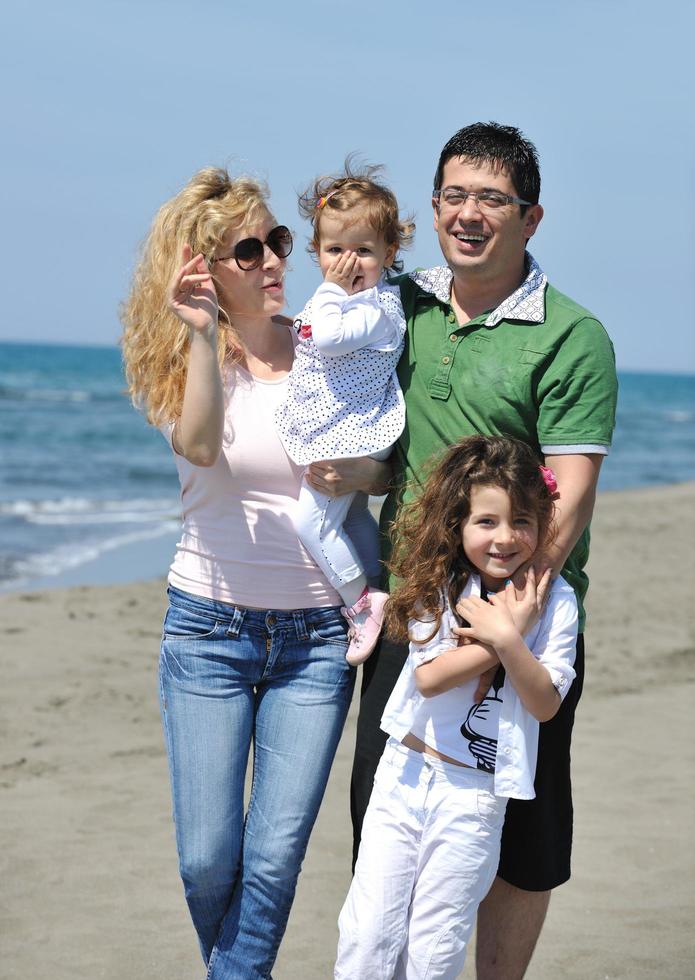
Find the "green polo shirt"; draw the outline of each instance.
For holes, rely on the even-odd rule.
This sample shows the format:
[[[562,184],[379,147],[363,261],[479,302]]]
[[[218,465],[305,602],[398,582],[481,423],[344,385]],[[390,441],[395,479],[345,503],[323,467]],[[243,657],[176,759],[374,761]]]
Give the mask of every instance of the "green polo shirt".
[[[572,447],[610,446],[614,426],[617,388],[613,347],[603,325],[588,312],[548,284],[536,292],[542,322],[504,317],[493,326],[486,326],[488,312],[460,327],[449,302],[445,302],[407,276],[398,277],[407,326],[406,345],[397,370],[406,405],[406,426],[392,457],[398,484],[383,506],[381,520],[385,556],[389,552],[387,529],[401,500],[410,500],[422,486],[430,465],[447,447],[464,437],[475,433],[514,436],[532,446],[541,461],[545,450],[560,446],[564,452],[572,452]],[[584,624],[583,600],[589,583],[584,570],[589,551],[589,531],[587,527],[568,558],[562,574],[574,586],[579,605],[581,630]]]

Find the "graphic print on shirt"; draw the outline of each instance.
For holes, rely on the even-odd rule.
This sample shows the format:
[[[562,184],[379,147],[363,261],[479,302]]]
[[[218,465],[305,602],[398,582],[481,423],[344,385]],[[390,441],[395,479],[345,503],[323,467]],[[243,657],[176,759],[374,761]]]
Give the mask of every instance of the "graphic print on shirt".
[[[499,726],[499,710],[504,699],[500,695],[504,682],[504,673],[498,670],[485,698],[478,704],[472,706],[460,730],[463,737],[468,740],[470,753],[477,761],[477,769],[494,774],[497,748],[497,738]]]

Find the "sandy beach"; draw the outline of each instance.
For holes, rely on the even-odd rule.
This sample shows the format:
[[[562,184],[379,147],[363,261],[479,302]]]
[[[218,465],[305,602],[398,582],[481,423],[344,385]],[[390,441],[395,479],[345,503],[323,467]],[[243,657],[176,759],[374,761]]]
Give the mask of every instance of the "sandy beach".
[[[143,583],[33,591],[0,596],[0,654],[2,658],[0,788],[0,866],[2,870],[0,978],[29,980],[202,980],[204,973],[178,878],[167,774],[157,703],[157,654],[165,599],[163,579]],[[575,839],[573,878],[554,895],[544,934],[528,974],[529,980],[615,980],[678,980],[695,976],[695,943],[691,935],[695,898],[692,826],[695,747],[692,698],[695,694],[695,483],[600,495],[593,525],[586,682],[574,737]],[[337,915],[349,882],[348,782],[354,736],[355,699],[304,867],[287,934],[274,974],[277,980],[327,980],[331,975]],[[463,976],[474,977],[472,955]]]

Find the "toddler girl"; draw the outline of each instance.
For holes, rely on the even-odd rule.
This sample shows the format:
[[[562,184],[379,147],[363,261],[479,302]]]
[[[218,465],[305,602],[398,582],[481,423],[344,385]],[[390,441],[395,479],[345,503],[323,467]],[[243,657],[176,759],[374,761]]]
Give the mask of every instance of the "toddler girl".
[[[393,569],[400,581],[387,608],[388,629],[399,635],[409,619],[410,654],[384,712],[382,727],[390,735],[375,778],[353,882],[340,916],[340,937],[335,977],[345,980],[408,978],[456,978],[460,973],[478,907],[496,875],[506,798],[532,799],[539,723],[554,716],[574,677],[577,607],[573,589],[560,577],[553,582],[538,622],[533,627],[550,574],[547,570],[536,589],[533,571],[529,570],[525,589],[518,594],[509,580],[524,565],[537,558],[552,538],[554,478],[525,444],[509,438],[473,436],[451,448],[431,474],[419,499],[404,509],[397,522]],[[479,675],[497,661],[499,665],[492,686],[481,703],[475,703]]]
[[[392,192],[376,179],[380,168],[371,166],[356,174],[347,163],[344,175],[319,178],[300,199],[300,209],[313,224],[313,236],[309,248],[316,256],[325,279],[295,322],[300,337],[285,400],[276,413],[276,424],[287,453],[297,464],[305,465],[322,460],[366,456],[384,460],[403,430],[406,410],[395,371],[404,344],[405,324],[398,288],[386,283],[385,270],[397,267],[397,251],[411,241],[415,225],[400,221],[397,202]],[[387,594],[367,584],[379,574],[377,528],[366,507],[366,495],[348,494],[332,498],[312,488],[304,479],[295,518],[296,533],[346,604],[342,611],[351,625],[347,661],[354,665],[366,660],[376,643],[381,628]]]

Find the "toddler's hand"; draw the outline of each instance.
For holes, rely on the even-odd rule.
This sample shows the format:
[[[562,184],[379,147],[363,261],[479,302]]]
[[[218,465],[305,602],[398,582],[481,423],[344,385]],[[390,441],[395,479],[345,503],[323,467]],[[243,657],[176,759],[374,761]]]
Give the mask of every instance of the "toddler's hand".
[[[355,252],[345,251],[335,259],[326,272],[324,278],[324,282],[331,282],[338,285],[345,290],[348,294],[352,294],[357,291],[356,284],[357,280],[361,278],[359,259]]]

